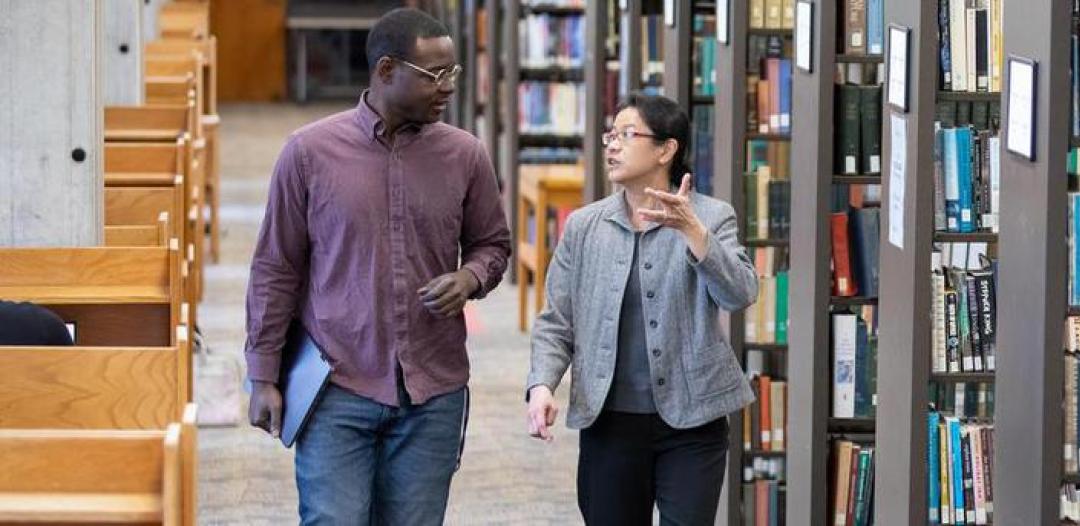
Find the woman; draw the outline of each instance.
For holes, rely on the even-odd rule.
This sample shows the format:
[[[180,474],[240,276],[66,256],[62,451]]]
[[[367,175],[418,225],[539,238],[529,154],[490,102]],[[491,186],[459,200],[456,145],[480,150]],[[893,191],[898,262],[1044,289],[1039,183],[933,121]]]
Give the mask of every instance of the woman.
[[[655,501],[664,524],[712,525],[724,476],[727,445],[727,415],[752,402],[753,394],[720,326],[720,314],[744,308],[756,299],[757,283],[753,265],[737,239],[737,221],[731,205],[690,191],[690,178],[685,165],[689,126],[685,113],[671,99],[635,94],[620,105],[612,130],[604,135],[608,178],[622,190],[571,214],[547,276],[547,305],[536,320],[532,336],[531,370],[528,379],[528,424],[530,435],[549,441],[557,411],[552,394],[569,366],[572,374],[567,426],[581,430],[577,483],[579,507],[587,524],[650,525]]]

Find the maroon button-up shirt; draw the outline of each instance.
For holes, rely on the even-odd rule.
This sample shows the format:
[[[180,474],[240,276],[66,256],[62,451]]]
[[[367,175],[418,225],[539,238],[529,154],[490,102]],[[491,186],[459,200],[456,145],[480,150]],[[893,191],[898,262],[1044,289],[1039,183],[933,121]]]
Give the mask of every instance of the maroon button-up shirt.
[[[400,363],[407,392],[415,404],[463,387],[469,378],[464,316],[440,319],[424,308],[417,291],[435,277],[463,267],[474,273],[481,285],[474,298],[482,297],[500,283],[510,252],[509,234],[492,163],[479,141],[468,133],[443,123],[404,126],[389,138],[381,117],[366,103],[366,92],[357,107],[301,128],[291,135],[277,162],[270,187],[268,205],[253,258],[247,300],[247,338],[245,351],[250,379],[277,382],[286,330],[293,316],[298,316],[332,365],[331,382],[348,390],[392,407],[398,405],[396,364]]]

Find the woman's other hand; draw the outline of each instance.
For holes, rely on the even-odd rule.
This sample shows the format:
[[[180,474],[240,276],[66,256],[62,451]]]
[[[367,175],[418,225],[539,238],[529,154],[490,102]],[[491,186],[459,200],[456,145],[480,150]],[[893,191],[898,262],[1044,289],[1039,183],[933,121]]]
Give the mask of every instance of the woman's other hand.
[[[549,442],[555,439],[549,428],[555,424],[558,411],[553,395],[549,387],[545,385],[537,385],[530,389],[527,415],[529,436]]]

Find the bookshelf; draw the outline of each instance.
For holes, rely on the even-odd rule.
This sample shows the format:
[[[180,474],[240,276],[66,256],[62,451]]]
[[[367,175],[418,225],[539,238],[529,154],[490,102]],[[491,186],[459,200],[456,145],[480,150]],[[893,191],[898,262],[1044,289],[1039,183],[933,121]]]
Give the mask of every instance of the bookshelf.
[[[891,415],[879,424],[877,437],[880,454],[875,478],[877,517],[913,523],[925,523],[942,510],[929,494],[938,484],[937,462],[946,460],[934,449],[945,434],[927,433],[927,420],[955,416],[986,441],[993,436],[994,472],[999,474],[1001,411],[1007,395],[1001,391],[1000,379],[1007,366],[1004,357],[1012,347],[1003,338],[1001,325],[996,326],[997,367],[979,366],[979,349],[990,349],[979,343],[980,326],[971,328],[975,366],[943,367],[934,352],[948,347],[934,335],[943,322],[934,321],[943,288],[946,281],[960,293],[965,277],[970,287],[975,272],[948,270],[932,280],[927,268],[956,267],[956,257],[935,256],[935,251],[982,245],[987,256],[1005,261],[1005,235],[991,232],[992,220],[974,231],[957,232],[952,216],[942,211],[948,186],[937,178],[948,181],[948,152],[951,129],[966,129],[970,120],[945,111],[951,106],[980,105],[989,109],[1003,98],[989,80],[981,92],[946,90],[945,76],[940,75],[942,50],[939,46],[939,3],[886,2],[886,22],[910,28],[909,112],[903,114],[890,107],[883,108],[883,167],[892,166],[892,119],[905,121],[903,229],[902,248],[886,239],[893,217],[883,213],[881,249],[881,339],[879,357],[879,413]],[[999,514],[1006,505],[1002,500],[1013,484],[1000,487],[1001,476],[993,476],[994,521],[1001,523],[1037,523]],[[956,394],[956,406],[940,405],[928,414],[926,408],[935,402],[926,388],[931,385],[939,403]],[[1007,313],[1007,294],[1002,286],[996,293],[997,312]],[[995,154],[995,142],[985,135],[971,142],[986,145],[987,156]],[[1003,233],[1010,214],[1004,207],[986,212],[998,214]],[[900,189],[891,188],[893,178],[885,177],[883,199]],[[980,403],[977,408],[962,394],[977,392]],[[1001,181],[1008,178],[1005,155],[1001,152]],[[1003,205],[1013,197],[1003,184],[1001,191]],[[987,44],[988,67],[993,68],[991,45]],[[988,318],[999,324],[1012,316],[1007,315]],[[999,273],[996,282],[1004,285],[1007,279]],[[944,139],[946,146],[938,150],[938,141]],[[984,408],[981,403],[984,392],[988,401]],[[944,132],[935,131],[938,120]],[[957,136],[957,145],[967,136]],[[1006,28],[1003,40],[1010,39]]]
[[[757,115],[757,103],[748,99],[750,75],[768,77],[766,68],[760,66],[768,40],[777,50],[767,56],[787,58],[793,35],[789,21],[774,20],[767,29],[762,19],[751,22],[752,3],[764,9],[764,3],[746,2],[727,2],[720,5],[728,8],[728,44],[717,43],[715,50],[715,91],[713,97],[713,152],[711,194],[732,204],[740,220],[740,239],[751,253],[773,253],[775,258],[772,270],[781,273],[787,268],[785,256],[791,243],[783,227],[765,233],[766,228],[749,232],[752,214],[757,226],[758,210],[750,198],[759,201],[760,189],[754,179],[759,164],[769,164],[781,182],[788,180],[781,167],[788,165],[785,151],[793,147],[788,130],[749,128],[748,115]],[[747,370],[757,367],[750,362],[763,361],[766,366],[762,372],[776,380],[790,382],[790,364],[797,360],[792,337],[767,338],[748,333],[748,317],[752,324],[764,311],[750,313],[751,307],[746,311],[728,314],[726,322],[730,344]],[[744,486],[744,472],[756,479],[760,473],[758,452],[745,446],[743,436],[744,419],[754,414],[752,410],[728,415],[732,432],[729,449],[727,473],[717,523],[731,525],[748,524],[747,492],[756,487],[756,482]],[[783,465],[775,484],[786,494],[788,523],[796,524],[798,515],[792,509],[792,492],[799,491],[791,480],[791,456],[787,455],[787,446],[798,444],[790,433],[792,420],[797,418],[795,396],[787,382],[787,428],[784,439],[785,451],[774,452],[769,458]],[[690,91],[691,86],[681,83],[673,87],[675,93],[687,93],[687,105],[697,106],[705,101]],[[773,212],[788,216],[785,196],[778,192]],[[716,11],[717,2],[702,2],[694,12]],[[773,285],[761,285],[767,289],[783,290],[778,279],[772,278]],[[773,154],[750,159],[755,143],[759,151]],[[665,82],[675,66],[668,61]],[[679,21],[688,23],[687,15],[675,14]],[[780,9],[790,3],[774,3]],[[753,188],[754,196],[748,196],[747,188]],[[683,44],[670,38],[665,43]],[[773,80],[778,86],[783,74]],[[762,115],[764,122],[772,124],[766,116]],[[788,312],[796,307],[789,304]],[[774,330],[778,322],[773,318]]]
[[[1067,180],[1061,173],[1067,157],[1070,111],[1069,98],[1059,94],[1070,93],[1070,43],[1072,2],[1042,0],[1020,3],[1004,2],[1004,56],[1016,55],[1038,61],[1038,81],[1035,112],[1036,154],[1034,163],[1005,151],[1001,153],[1002,173],[1002,201],[1000,239],[998,346],[1001,350],[998,358],[995,451],[995,523],[1059,524],[1059,489],[1063,481],[1062,341],[1067,285],[1066,208]],[[1003,96],[1003,122],[1008,122],[1007,98]]]
[[[856,271],[855,264],[865,265],[868,277],[875,258],[859,259],[857,255],[873,253],[880,235],[871,229],[861,242],[845,221],[857,222],[864,211],[874,217],[879,209],[877,199],[854,197],[871,195],[869,186],[881,184],[880,163],[870,157],[879,154],[880,123],[865,116],[875,114],[875,88],[882,57],[866,48],[867,23],[860,25],[862,49],[846,50],[845,2],[841,0],[815,0],[812,8],[811,70],[793,69],[791,168],[791,237],[790,304],[792,311],[806,314],[791,317],[789,379],[789,442],[799,450],[788,457],[788,524],[834,524],[837,453],[844,452],[852,460],[876,463],[876,421],[871,404],[854,402],[853,417],[838,418],[834,414],[834,329],[841,326],[857,333],[865,325],[865,339],[851,338],[852,345],[862,342],[852,357],[861,362],[855,369],[855,378],[873,377],[874,321],[879,302],[873,286]],[[843,292],[833,285],[834,220],[837,215],[845,217],[843,242],[857,290]],[[845,89],[853,96],[854,123],[844,122]],[[847,485],[877,492],[870,482],[856,477]],[[853,125],[854,135],[845,138],[846,125]],[[872,380],[863,389],[872,397]],[[837,325],[842,317],[849,323]]]

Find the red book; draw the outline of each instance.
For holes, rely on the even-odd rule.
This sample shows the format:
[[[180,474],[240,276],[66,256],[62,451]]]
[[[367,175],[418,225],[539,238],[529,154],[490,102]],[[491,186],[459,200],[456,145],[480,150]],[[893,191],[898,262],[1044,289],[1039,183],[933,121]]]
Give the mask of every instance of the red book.
[[[850,253],[848,218],[847,214],[843,212],[831,213],[830,221],[831,225],[832,253],[834,277],[834,295],[848,297],[856,295],[857,291],[853,277]]]
[[[769,107],[770,111],[768,120],[769,124],[769,129],[771,133],[777,133],[781,128],[780,91],[780,58],[769,58],[767,61],[767,75],[769,86]]]

